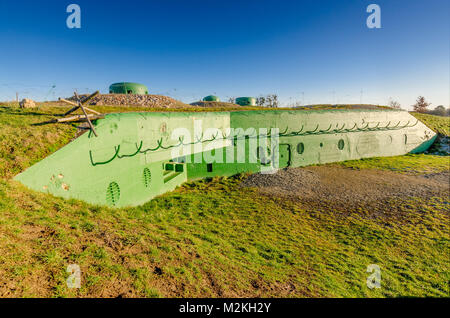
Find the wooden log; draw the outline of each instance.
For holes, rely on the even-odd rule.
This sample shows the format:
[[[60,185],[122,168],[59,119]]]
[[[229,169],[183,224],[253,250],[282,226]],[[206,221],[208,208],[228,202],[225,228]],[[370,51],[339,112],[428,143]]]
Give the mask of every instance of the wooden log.
[[[62,118],[58,118],[52,119],[48,121],[37,123],[32,124],[30,125],[37,126],[55,123],[61,123],[74,122],[87,121],[85,116],[83,115],[75,115],[70,117]],[[100,119],[104,118],[104,115],[100,115],[88,114],[88,117],[93,120]]]
[[[77,100],[77,102],[78,106],[79,106],[81,102],[81,98],[79,96],[75,90],[74,95]]]
[[[101,115],[88,114],[87,117],[84,115],[76,115],[69,117],[57,119],[54,121],[52,122],[64,123],[62,122],[80,121],[86,121],[90,119],[92,119],[92,120],[104,118],[104,117],[105,116]]]
[[[59,101],[61,101],[71,105],[74,105],[75,107],[71,109],[62,116],[66,116],[71,113],[75,111],[79,108],[78,104],[62,98],[59,98]],[[85,106],[82,107],[84,107],[86,111],[99,115],[101,114],[101,113],[94,110]]]
[[[89,108],[85,106],[83,106],[85,110],[93,113],[99,115],[101,115],[101,113]]]
[[[53,119],[48,121],[38,123],[34,123],[30,125],[32,126],[39,126],[53,123],[57,123],[58,121],[57,119]]]
[[[74,102],[67,100],[63,98],[59,98],[58,100],[74,106],[78,107],[78,104]]]
[[[95,129],[92,124],[87,113],[83,106],[80,98],[76,91],[75,93],[74,91],[75,98],[76,96],[78,103],[78,105],[81,109],[83,113],[84,114],[90,128],[96,137],[98,137],[97,133],[96,133]],[[84,100],[86,101],[90,98],[89,97],[93,96],[93,95],[98,93],[98,91],[96,91],[96,92]]]
[[[95,136],[98,137],[97,133],[96,133],[95,129],[90,120],[89,117],[81,103],[79,103],[80,106],[83,112],[90,127]]]
[[[77,109],[78,111],[79,106],[75,106],[77,107],[74,107],[62,115],[62,116],[66,116],[76,111]]]
[[[99,92],[98,90],[92,94],[91,95],[87,97],[82,100],[81,99],[81,104],[85,105],[83,104],[85,104],[100,93]]]

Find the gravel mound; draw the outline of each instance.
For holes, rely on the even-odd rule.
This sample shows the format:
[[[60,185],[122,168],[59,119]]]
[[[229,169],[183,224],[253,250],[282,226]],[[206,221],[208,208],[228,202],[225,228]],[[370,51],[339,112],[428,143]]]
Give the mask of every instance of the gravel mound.
[[[127,94],[99,94],[90,101],[88,105],[93,105],[124,106],[140,106],[150,108],[167,108],[184,107],[189,106],[182,103],[170,97],[159,95],[149,95]],[[73,97],[67,98],[70,100],[75,100],[75,97],[71,96]],[[80,95],[84,97],[88,95]]]
[[[204,101],[200,101],[192,103],[189,105],[195,106],[211,108],[216,107],[241,107],[240,105],[226,102],[205,101]]]

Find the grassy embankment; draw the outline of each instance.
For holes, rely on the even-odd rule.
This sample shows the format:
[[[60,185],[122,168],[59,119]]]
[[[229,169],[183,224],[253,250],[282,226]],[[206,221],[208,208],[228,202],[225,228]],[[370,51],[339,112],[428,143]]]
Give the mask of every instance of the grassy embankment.
[[[379,217],[368,217],[369,213],[346,215],[333,209],[309,210],[295,201],[259,195],[256,189],[240,188],[239,183],[244,176],[191,183],[137,208],[116,209],[94,206],[76,200],[66,200],[28,190],[10,178],[71,140],[75,131],[74,127],[61,125],[33,126],[29,124],[50,119],[45,113],[61,111],[43,107],[37,111],[0,107],[0,297],[65,297],[126,296],[149,297],[248,296],[292,297],[329,296],[346,297],[449,296],[449,197],[437,197],[426,200],[411,198],[389,202],[392,206],[410,215],[407,222]],[[408,156],[350,162],[343,165],[361,169],[387,169],[409,173],[439,172],[448,170],[448,157],[412,155]],[[66,266],[74,263],[80,265],[82,273],[82,289],[76,290],[66,288]],[[371,290],[366,287],[367,264],[378,264],[382,270],[382,289]]]
[[[450,136],[450,117],[445,117],[433,115],[414,112],[410,113],[423,122],[430,128],[439,133],[442,135]]]

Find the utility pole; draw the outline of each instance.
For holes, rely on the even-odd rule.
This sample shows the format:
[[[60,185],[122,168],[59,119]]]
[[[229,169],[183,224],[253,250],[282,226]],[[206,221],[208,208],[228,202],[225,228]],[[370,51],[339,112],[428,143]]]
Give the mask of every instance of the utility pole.
[[[18,98],[19,94],[20,93],[16,92],[16,102],[20,101],[18,100],[19,98],[19,96]]]
[[[363,91],[361,88],[360,95],[360,104],[362,104],[363,96]]]

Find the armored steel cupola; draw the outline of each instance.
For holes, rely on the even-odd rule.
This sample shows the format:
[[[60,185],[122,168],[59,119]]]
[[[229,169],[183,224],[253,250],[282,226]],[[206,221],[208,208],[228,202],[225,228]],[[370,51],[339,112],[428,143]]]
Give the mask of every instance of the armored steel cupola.
[[[218,96],[213,95],[209,95],[205,97],[204,96],[203,101],[210,101],[219,102],[220,100]]]
[[[256,98],[252,97],[240,97],[236,98],[236,104],[240,105],[241,106],[256,106]]]
[[[126,82],[122,82],[118,83],[115,83],[109,86],[109,93],[112,94],[135,94],[144,95],[148,94],[148,89],[145,85],[137,83]]]

